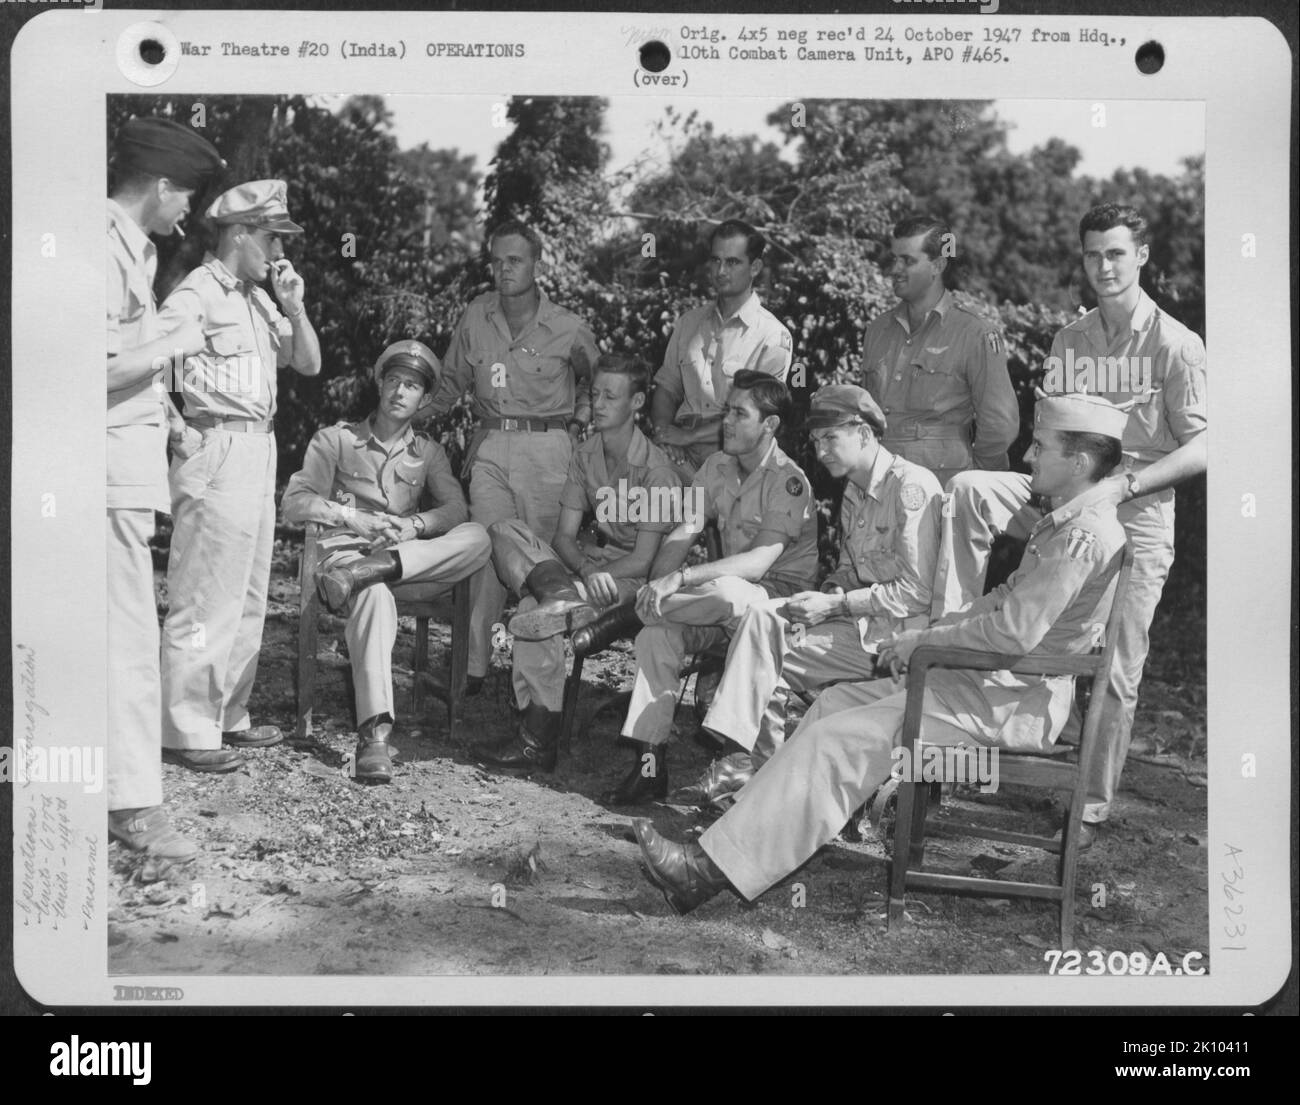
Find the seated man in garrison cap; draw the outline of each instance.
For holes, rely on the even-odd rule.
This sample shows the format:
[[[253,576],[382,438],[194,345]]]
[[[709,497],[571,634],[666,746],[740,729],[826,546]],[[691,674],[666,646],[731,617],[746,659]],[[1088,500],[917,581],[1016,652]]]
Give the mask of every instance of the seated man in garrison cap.
[[[926,644],[1016,655],[1057,656],[1089,653],[1109,616],[1118,561],[1126,537],[1112,504],[1088,492],[1120,462],[1126,413],[1103,399],[1073,395],[1042,399],[1036,410],[1033,444],[1028,455],[1034,491],[1051,498],[1053,509],[1033,530],[1022,564],[1008,582],[931,628],[899,632],[881,647],[879,663],[892,673],[902,672],[914,650]],[[849,818],[891,774],[907,696],[892,679],[832,686],[817,699],[795,734],[742,790],[734,806],[694,843],[682,847],[659,836],[648,819],[633,824],[647,869],[675,910],[684,914],[727,887],[752,900],[800,866],[839,832]],[[935,669],[926,681],[920,741],[937,746],[976,744],[1019,751],[1049,751],[1068,722],[1073,695],[1073,678]]]
[[[703,724],[746,750],[717,760],[687,798],[706,804],[728,803],[740,785],[785,742],[787,698],[790,692],[817,691],[828,683],[875,678],[875,647],[898,631],[927,627],[941,530],[942,495],[937,479],[928,469],[892,454],[880,442],[886,431],[886,419],[873,398],[862,387],[846,384],[823,387],[813,395],[805,427],[813,440],[817,457],[832,477],[847,477],[840,510],[840,552],[838,565],[820,589],[752,605],[742,619],[729,648],[724,674]]]
[[[149,237],[176,234],[194,196],[225,164],[215,149],[191,129],[166,119],[145,116],[125,122],[114,139],[111,162],[112,180],[108,202],[107,313],[107,654],[114,670],[107,682],[108,802],[110,836],[132,849],[175,860],[191,858],[198,849],[171,827],[162,802],[159,636],[150,541],[154,534],[154,511],[169,512],[166,452],[169,423],[177,434],[185,428],[164,387],[164,366],[174,357],[199,352],[205,340],[198,324],[166,330],[159,323],[153,291],[158,252]]]
[[[413,429],[411,422],[429,404],[441,370],[434,353],[419,341],[402,341],[389,346],[374,364],[380,402],[369,417],[359,422],[340,422],[317,432],[308,446],[303,469],[290,478],[281,506],[286,522],[317,522],[328,527],[318,543],[317,590],[329,611],[347,619],[346,640],[354,678],[359,726],[354,776],[370,782],[389,783],[392,771],[389,742],[395,715],[390,658],[397,631],[396,599],[386,583],[450,585],[471,575],[488,561],[491,546],[485,529],[468,520],[466,500],[442,447],[427,434]],[[433,502],[430,509],[419,510],[423,495]]]
[[[174,460],[170,474],[174,526],[168,569],[169,608],[162,641],[164,758],[197,772],[236,770],[243,760],[237,749],[268,746],[283,739],[278,727],[252,726],[248,710],[260,650],[274,536],[277,449],[273,429],[279,366],[288,365],[302,375],[316,376],[321,368],[320,346],[304,305],[304,282],[284,255],[280,236],[303,233],[289,217],[284,181],[264,180],[240,185],[221,194],[206,213],[220,228],[216,249],[170,293],[160,314],[163,326],[199,325],[204,341],[201,351],[186,359],[181,389],[189,431],[202,439],[194,450]],[[269,278],[283,314],[260,285]]]

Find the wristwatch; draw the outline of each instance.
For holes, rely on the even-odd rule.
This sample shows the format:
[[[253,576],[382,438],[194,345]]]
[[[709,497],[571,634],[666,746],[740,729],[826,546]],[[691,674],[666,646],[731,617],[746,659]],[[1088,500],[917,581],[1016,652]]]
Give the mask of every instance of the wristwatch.
[[[1132,471],[1128,471],[1123,475],[1127,483],[1128,493],[1128,498],[1131,500],[1137,498],[1142,493],[1140,484],[1136,475]]]
[[[418,514],[413,516],[411,520],[417,536],[421,537],[425,534],[427,527],[424,518]]]

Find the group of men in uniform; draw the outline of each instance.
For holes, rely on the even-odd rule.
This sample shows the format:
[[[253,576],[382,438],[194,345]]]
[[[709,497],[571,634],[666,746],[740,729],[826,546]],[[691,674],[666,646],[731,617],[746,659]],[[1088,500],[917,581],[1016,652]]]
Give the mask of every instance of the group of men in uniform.
[[[472,301],[456,326],[444,363],[418,340],[390,345],[373,366],[380,402],[367,418],[319,430],[282,500],[285,520],[320,526],[314,575],[323,604],[343,618],[357,690],[359,779],[390,780],[396,596],[471,579],[470,694],[481,688],[508,591],[521,600],[510,623],[518,725],[504,741],[474,749],[483,761],[508,769],[553,770],[559,729],[565,634],[585,653],[634,631],[637,668],[624,733],[637,755],[605,801],[633,805],[667,794],[666,754],[680,669],[688,653],[727,646],[725,673],[704,724],[739,749],[732,772],[704,781],[706,793],[738,792],[733,809],[690,849],[671,845],[637,822],[644,860],[675,906],[688,908],[727,884],[751,897],[808,857],[876,783],[902,712],[892,685],[871,681],[926,642],[963,640],[1004,651],[1079,651],[1081,616],[1104,619],[1115,552],[1127,534],[1137,553],[1098,767],[1084,820],[1104,821],[1127,747],[1149,623],[1172,557],[1172,484],[1204,470],[1204,355],[1198,339],[1147,299],[1136,281],[1148,251],[1145,222],[1129,208],[1093,209],[1080,227],[1085,269],[1100,306],[1058,334],[1052,353],[1148,359],[1152,370],[1140,395],[1057,396],[1039,402],[1029,477],[1006,471],[1019,420],[998,330],[954,300],[944,281],[953,235],[936,219],[912,216],[894,227],[892,277],[900,303],[866,327],[862,386],[828,385],[813,395],[805,427],[827,472],[844,480],[838,567],[817,587],[817,517],[809,480],[775,440],[790,416],[791,333],[757,299],[764,238],[743,222],[721,222],[708,240],[714,299],[678,318],[650,397],[648,368],[634,357],[600,353],[589,326],[540,290],[541,240],[522,222],[495,226],[487,243],[495,289]],[[248,711],[264,617],[274,519],[276,368],[318,374],[321,352],[279,235],[296,234],[282,181],[257,181],[226,190],[207,210],[218,229],[217,248],[155,310],[153,233],[169,234],[221,159],[193,131],[163,119],[132,119],[117,137],[109,218],[109,652],[132,676],[110,682],[110,831],[127,846],[181,859],[194,853],[163,810],[158,754],[194,771],[234,770],[240,750],[281,740],[275,727],[253,725]],[[927,732],[1047,746],[1060,733],[1061,687],[956,678],[927,695]],[[469,394],[477,424],[465,461],[468,502],[442,448],[418,427]],[[171,509],[174,522],[161,666],[148,551],[153,509]],[[1030,537],[1026,562],[1009,584],[981,598],[990,541],[1001,531]],[[786,698],[829,685],[791,740],[785,741]],[[171,356],[184,357],[184,416],[171,405],[159,376]],[[687,557],[708,522],[716,525],[721,555],[702,564]],[[164,438],[173,448],[169,494],[163,494]]]

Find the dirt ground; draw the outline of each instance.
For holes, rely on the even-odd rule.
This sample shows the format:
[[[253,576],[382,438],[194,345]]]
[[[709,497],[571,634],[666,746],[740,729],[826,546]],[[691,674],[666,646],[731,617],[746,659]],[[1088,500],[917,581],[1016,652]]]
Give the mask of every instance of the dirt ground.
[[[245,768],[224,776],[203,776],[165,765],[164,786],[175,823],[202,847],[195,862],[171,867],[142,859],[113,844],[109,857],[109,962],[115,974],[394,975],[612,975],[1045,974],[1044,950],[1057,947],[1056,908],[1043,903],[931,894],[909,895],[907,924],[886,930],[887,845],[873,833],[860,842],[836,841],[752,906],[727,893],[679,919],[640,870],[629,826],[633,816],[647,816],[676,840],[705,825],[694,809],[666,804],[612,811],[595,800],[630,763],[630,752],[615,743],[622,712],[595,709],[631,679],[632,657],[625,643],[589,664],[572,742],[553,775],[519,779],[487,771],[466,754],[469,741],[513,726],[508,650],[499,648],[483,695],[467,700],[463,725],[452,740],[439,702],[424,717],[399,717],[397,774],[387,787],[356,784],[340,770],[356,740],[341,622],[325,615],[321,625],[317,707],[310,741],[249,752]],[[1080,949],[1162,952],[1170,959],[1197,950],[1208,967],[1204,621],[1161,609],[1122,791],[1107,832],[1080,860],[1076,941]],[[253,720],[293,730],[297,627],[296,547],[278,542]],[[951,871],[1017,880],[1046,875],[1051,856],[986,841],[933,837],[926,860]],[[963,791],[944,801],[940,821],[992,801],[1015,828],[1050,832],[1051,801],[1005,790],[991,798]],[[696,723],[689,690],[681,706],[669,766],[672,788],[689,783],[707,766],[712,753],[690,738]],[[409,709],[414,622],[404,623],[394,656],[399,711]],[[447,630],[434,626],[433,663],[446,661]],[[160,608],[166,605],[165,582],[158,576]]]

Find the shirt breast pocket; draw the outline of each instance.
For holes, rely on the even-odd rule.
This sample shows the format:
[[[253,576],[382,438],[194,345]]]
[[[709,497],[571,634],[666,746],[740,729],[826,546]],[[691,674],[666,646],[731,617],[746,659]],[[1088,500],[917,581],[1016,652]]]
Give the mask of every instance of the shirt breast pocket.
[[[512,394],[523,403],[541,408],[555,406],[566,400],[570,371],[567,359],[555,352],[520,349],[515,355],[516,372],[513,377]]]
[[[395,482],[391,499],[391,504],[394,510],[401,513],[418,506],[425,483],[425,471],[423,463],[412,464],[405,462],[399,462],[394,469]]]
[[[475,391],[477,396],[490,396],[507,387],[507,376],[504,362],[491,358],[482,350],[468,353],[466,358],[471,368]]]
[[[908,409],[922,411],[940,411],[950,409],[960,404],[964,396],[965,389],[959,376],[958,367],[954,362],[949,351],[939,355],[923,351],[915,356],[909,368],[910,374],[907,403]]]

